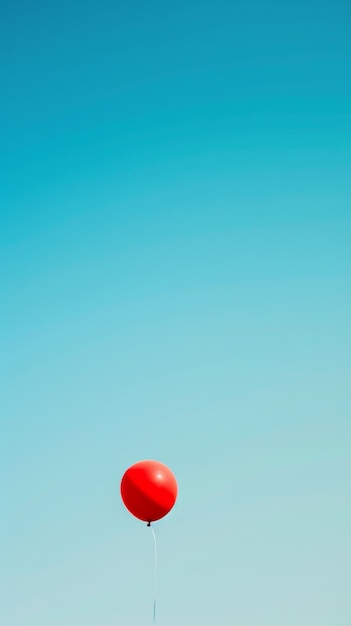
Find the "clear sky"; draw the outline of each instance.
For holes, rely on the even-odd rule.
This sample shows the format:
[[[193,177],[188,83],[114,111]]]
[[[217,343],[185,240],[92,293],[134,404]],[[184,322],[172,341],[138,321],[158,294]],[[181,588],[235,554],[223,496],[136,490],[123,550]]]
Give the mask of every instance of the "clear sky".
[[[351,620],[350,392],[351,148],[351,5],[347,0],[162,2],[104,0],[20,1],[2,3],[0,50],[1,202],[1,474],[5,477],[2,504],[1,576],[3,593],[0,621],[7,626],[143,626],[152,623],[153,546],[150,531],[126,512],[119,498],[119,481],[127,466],[143,458],[157,458],[170,466],[179,480],[179,501],[170,515],[155,526],[159,544],[158,625],[168,626],[349,626]]]

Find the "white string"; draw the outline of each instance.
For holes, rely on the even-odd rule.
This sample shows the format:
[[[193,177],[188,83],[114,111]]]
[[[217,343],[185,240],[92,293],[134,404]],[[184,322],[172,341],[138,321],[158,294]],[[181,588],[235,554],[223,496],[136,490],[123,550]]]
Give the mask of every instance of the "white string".
[[[155,624],[156,620],[156,593],[157,571],[157,546],[155,533],[153,528],[150,523],[149,525],[153,536],[154,544],[154,593],[153,614],[153,621]]]

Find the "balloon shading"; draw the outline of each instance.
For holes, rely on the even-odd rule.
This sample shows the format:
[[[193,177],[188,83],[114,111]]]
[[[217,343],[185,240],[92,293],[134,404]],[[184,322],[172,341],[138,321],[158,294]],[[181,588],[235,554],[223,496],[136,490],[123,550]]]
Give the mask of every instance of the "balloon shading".
[[[175,476],[167,466],[157,461],[151,460],[144,460],[134,464],[126,470],[121,481],[121,496],[124,503],[129,512],[139,519],[146,522],[150,523],[158,520],[165,516],[172,508],[176,500],[178,488]]]

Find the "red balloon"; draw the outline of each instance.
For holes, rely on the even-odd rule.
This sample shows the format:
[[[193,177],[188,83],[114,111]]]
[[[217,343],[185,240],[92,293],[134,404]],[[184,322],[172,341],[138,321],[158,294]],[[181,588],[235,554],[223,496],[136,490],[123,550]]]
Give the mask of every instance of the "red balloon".
[[[176,500],[178,488],[175,476],[167,466],[157,461],[151,460],[146,460],[136,463],[127,469],[122,478],[121,483],[121,496],[124,503],[129,512],[139,519],[150,523],[160,519],[166,515],[172,508]]]

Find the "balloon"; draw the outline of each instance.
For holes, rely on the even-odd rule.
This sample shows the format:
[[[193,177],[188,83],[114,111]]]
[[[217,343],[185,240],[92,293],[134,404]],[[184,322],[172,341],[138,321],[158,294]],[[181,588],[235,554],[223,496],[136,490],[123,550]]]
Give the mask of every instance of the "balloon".
[[[150,523],[160,519],[166,515],[172,508],[176,500],[178,488],[175,476],[167,466],[155,460],[144,460],[134,464],[126,470],[121,481],[121,496],[124,503],[129,512],[139,519]]]

